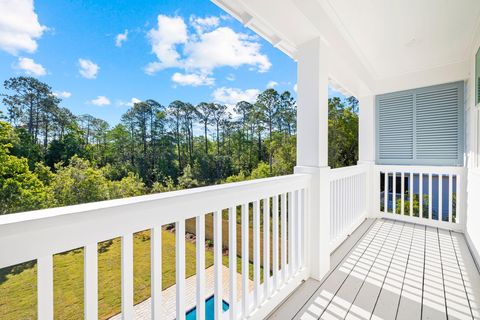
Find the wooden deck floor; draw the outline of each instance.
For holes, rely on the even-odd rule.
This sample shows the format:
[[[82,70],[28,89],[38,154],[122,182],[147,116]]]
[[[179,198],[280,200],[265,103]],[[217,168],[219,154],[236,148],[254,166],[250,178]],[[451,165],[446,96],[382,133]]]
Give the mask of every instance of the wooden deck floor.
[[[480,319],[480,276],[462,234],[425,226],[381,219],[382,220],[366,220],[332,255],[332,270],[321,282],[309,279],[271,315],[268,319],[300,319],[304,320],[317,319],[403,319],[407,320],[422,319]]]

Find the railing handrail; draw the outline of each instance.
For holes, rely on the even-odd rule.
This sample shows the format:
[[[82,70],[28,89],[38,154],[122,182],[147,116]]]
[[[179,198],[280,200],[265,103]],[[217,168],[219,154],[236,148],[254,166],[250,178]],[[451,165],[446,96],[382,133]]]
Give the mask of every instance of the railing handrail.
[[[426,174],[432,173],[433,174],[461,174],[465,173],[466,168],[457,166],[439,166],[417,165],[374,165],[378,172],[379,171],[383,170],[392,172],[396,170],[399,172],[405,171],[406,172],[420,172]]]
[[[330,180],[336,180],[340,179],[354,175],[363,173],[368,169],[368,165],[364,164],[357,164],[359,165],[355,165],[344,167],[332,169],[330,171]]]
[[[34,259],[40,256],[52,254],[85,246],[85,244],[99,242],[118,237],[124,234],[131,233],[195,217],[199,215],[224,209],[236,205],[260,199],[291,190],[306,188],[310,181],[310,176],[306,174],[293,174],[285,176],[261,179],[203,187],[121,199],[104,201],[78,205],[39,210],[8,215],[0,217],[0,268]]]

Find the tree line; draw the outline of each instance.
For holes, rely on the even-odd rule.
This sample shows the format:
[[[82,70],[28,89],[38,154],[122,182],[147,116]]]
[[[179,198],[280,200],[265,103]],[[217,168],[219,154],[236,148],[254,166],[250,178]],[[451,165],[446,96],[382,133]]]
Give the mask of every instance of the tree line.
[[[0,207],[0,214],[40,208],[73,204],[205,185],[293,173],[296,157],[296,102],[289,91],[280,93],[273,89],[268,89],[259,94],[255,102],[240,101],[231,109],[224,104],[204,102],[195,105],[178,99],[165,106],[152,98],[136,103],[122,115],[120,123],[112,127],[106,121],[87,114],[75,115],[67,108],[59,106],[62,100],[55,96],[50,86],[32,77],[14,77],[5,81],[2,101],[6,111],[0,125],[0,197],[7,200]],[[352,97],[343,101],[337,98],[329,99],[330,165],[334,167],[355,164],[357,158],[358,102]]]

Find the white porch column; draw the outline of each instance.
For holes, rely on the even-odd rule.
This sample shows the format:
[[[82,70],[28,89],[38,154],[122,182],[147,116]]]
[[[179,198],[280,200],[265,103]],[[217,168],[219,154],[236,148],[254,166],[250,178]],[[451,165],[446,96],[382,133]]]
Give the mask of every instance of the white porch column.
[[[376,123],[375,116],[375,96],[367,96],[365,97],[359,97],[359,163],[364,164],[375,164],[376,154],[376,132],[375,127]]]
[[[297,165],[294,173],[307,173],[312,175],[312,183],[308,198],[307,237],[307,262],[311,277],[319,280],[330,270],[330,190],[328,158],[328,53],[324,43],[320,39],[316,38],[302,45],[298,51],[298,63],[297,68],[298,72],[297,147]]]
[[[376,156],[376,130],[375,101],[375,96],[364,96],[359,98],[359,158],[358,165],[368,165],[366,201],[367,205],[367,216],[373,217],[377,214],[375,204],[381,201],[377,197],[380,193],[375,191],[379,190],[379,183],[374,175],[374,168]]]

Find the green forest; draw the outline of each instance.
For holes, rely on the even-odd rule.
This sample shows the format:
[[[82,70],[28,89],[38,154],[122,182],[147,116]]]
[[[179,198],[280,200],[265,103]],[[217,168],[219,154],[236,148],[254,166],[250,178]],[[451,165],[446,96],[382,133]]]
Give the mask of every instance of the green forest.
[[[5,81],[0,92],[4,112],[0,112],[0,213],[4,214],[168,191],[229,182],[291,174],[296,161],[296,101],[291,93],[267,89],[260,94],[254,103],[243,101],[236,104],[232,110],[225,105],[209,102],[194,104],[177,100],[165,105],[150,99],[136,103],[122,115],[120,123],[111,126],[105,121],[87,114],[75,115],[55,96],[50,86],[32,77],[13,77]],[[353,96],[345,99],[335,98],[329,99],[329,165],[333,168],[356,164],[358,156],[358,102]]]

